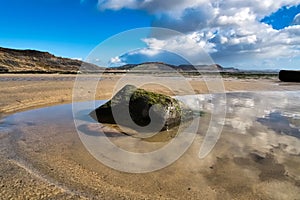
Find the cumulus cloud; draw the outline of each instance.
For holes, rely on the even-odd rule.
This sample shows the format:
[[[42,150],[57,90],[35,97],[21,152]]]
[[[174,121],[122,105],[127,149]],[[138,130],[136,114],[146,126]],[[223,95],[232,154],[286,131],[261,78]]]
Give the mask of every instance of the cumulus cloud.
[[[117,63],[121,62],[120,56],[119,58],[118,56],[116,57],[111,58],[110,62],[113,63]]]
[[[107,67],[112,67],[121,66],[127,64],[123,59],[121,56],[118,56],[111,58],[108,64],[109,66]]]
[[[282,58],[300,56],[300,24],[300,18],[299,13],[295,18],[292,25],[281,30],[275,30],[269,25],[262,22],[261,19],[275,12],[284,6],[290,7],[300,4],[300,0],[253,0],[251,1],[239,0],[167,0],[163,1],[159,0],[98,0],[98,7],[103,10],[108,9],[115,10],[119,10],[123,8],[144,10],[156,15],[152,25],[156,26],[173,29],[184,33],[185,35],[176,38],[172,37],[161,39],[153,37],[143,41],[151,48],[161,48],[176,51],[184,51],[196,57],[198,53],[204,50],[211,55],[216,62],[221,61],[223,58],[235,60],[254,57],[259,59]],[[197,44],[190,47],[191,43],[189,39],[193,39]],[[179,47],[182,50],[174,50]]]
[[[147,11],[153,13],[157,14],[166,13],[171,16],[176,17],[180,16],[182,13],[186,8],[190,8],[203,4],[207,3],[207,0],[163,0],[165,1],[157,0],[98,0],[98,7],[103,10],[108,9],[115,10],[119,10],[124,8],[131,9],[142,9]]]
[[[203,6],[207,8],[211,7],[210,11],[214,11],[216,13],[220,12],[220,13],[224,12],[231,14],[236,13],[240,9],[249,8],[261,18],[277,10],[283,6],[290,6],[299,4],[299,0],[280,0],[282,1],[274,0],[254,0],[250,1],[238,0],[182,0],[163,0],[165,1],[157,0],[98,0],[98,5],[100,9],[106,9],[119,10],[124,8],[131,9],[140,9],[148,11],[156,14],[160,14],[164,13],[171,16],[175,18],[181,17],[184,12],[190,9],[201,9]]]

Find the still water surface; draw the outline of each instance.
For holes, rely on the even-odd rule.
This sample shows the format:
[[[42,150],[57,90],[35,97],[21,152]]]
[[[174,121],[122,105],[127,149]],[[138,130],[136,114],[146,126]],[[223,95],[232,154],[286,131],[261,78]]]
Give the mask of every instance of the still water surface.
[[[257,190],[263,189],[273,185],[264,185],[259,189],[258,185],[267,181],[271,182],[275,180],[284,183],[282,188],[289,188],[291,193],[300,194],[300,92],[252,92],[252,93],[226,93],[226,102],[219,102],[226,106],[226,117],[222,128],[222,133],[214,149],[206,158],[201,159],[198,157],[199,150],[209,127],[209,123],[211,119],[211,113],[215,106],[213,101],[218,98],[218,95],[181,96],[177,98],[183,101],[194,109],[203,110],[206,113],[201,117],[195,141],[191,147],[178,162],[156,173],[160,173],[160,179],[147,177],[149,182],[164,180],[164,182],[170,181],[170,185],[165,185],[171,191],[174,189],[180,191],[175,184],[180,185],[188,180],[189,183],[198,182],[206,177],[205,185],[212,186],[214,185],[221,186],[220,180],[217,178],[219,172],[216,167],[218,166],[225,170],[231,168],[231,170],[236,170],[236,173],[244,171],[238,178],[227,177],[223,173],[222,178],[227,178],[229,182],[232,181],[233,185],[240,184],[240,190],[247,190],[243,186],[244,183],[248,187],[258,187]],[[81,191],[81,187],[74,186],[74,183],[67,183],[77,173],[69,174],[63,170],[67,167],[70,168],[72,164],[82,166],[90,171],[93,171],[100,174],[107,171],[109,168],[103,168],[88,152],[80,140],[77,133],[72,112],[72,104],[54,106],[13,114],[0,120],[0,138],[10,137],[10,144],[8,144],[14,153],[11,156],[23,160],[30,165],[53,179]],[[178,131],[178,129],[165,132],[165,135],[158,135],[156,138],[143,139],[117,132],[114,128],[101,125],[100,129],[104,131],[108,139],[117,146],[132,152],[154,151],[161,148],[173,139],[176,136],[172,131]],[[95,127],[95,122],[87,115],[92,110],[83,109],[74,116],[85,123],[84,128],[86,132],[96,134],[99,127]],[[131,182],[138,181],[138,177],[126,177],[129,183],[127,186],[130,190],[135,190]],[[176,179],[167,176],[170,169],[177,170]],[[222,186],[233,196],[236,194],[226,186]],[[86,103],[78,103],[75,106],[85,108]],[[94,102],[97,107],[105,101]],[[136,190],[143,191],[143,188],[136,186]],[[87,185],[83,180],[78,181],[80,184]],[[195,175],[197,168],[201,176]],[[195,190],[196,194],[202,189],[200,188]],[[118,185],[118,181],[114,180],[114,184]],[[245,181],[237,181],[237,178]],[[184,163],[189,163],[188,167]],[[115,175],[117,178],[120,174]],[[62,175],[59,172],[64,172]],[[210,178],[215,176],[215,179]],[[116,173],[109,171],[109,173]]]

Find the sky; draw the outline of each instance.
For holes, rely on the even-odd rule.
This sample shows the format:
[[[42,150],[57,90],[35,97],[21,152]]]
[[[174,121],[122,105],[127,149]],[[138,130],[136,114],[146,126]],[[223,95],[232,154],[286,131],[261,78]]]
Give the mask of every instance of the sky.
[[[160,0],[0,0],[0,46],[19,49],[34,49],[49,52],[58,56],[80,59],[103,66],[116,66],[128,63],[136,63],[146,61],[158,61],[179,64],[186,60],[193,64],[207,64],[204,62],[214,62],[226,67],[233,67],[248,70],[300,69],[300,0],[253,0],[249,1],[241,0]],[[203,55],[207,55],[209,59],[202,59]],[[165,28],[168,32],[154,27]],[[174,57],[174,52],[181,59]]]

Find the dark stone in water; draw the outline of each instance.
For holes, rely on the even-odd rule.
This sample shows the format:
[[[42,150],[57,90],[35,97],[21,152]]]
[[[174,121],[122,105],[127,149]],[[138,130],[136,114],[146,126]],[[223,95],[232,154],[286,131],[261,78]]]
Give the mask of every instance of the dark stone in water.
[[[285,70],[281,70],[279,73],[279,79],[284,82],[300,82],[300,71]]]
[[[119,91],[116,94],[112,99],[96,109],[96,110],[89,114],[96,120],[101,123],[115,124],[117,123],[120,125],[135,129],[137,124],[141,129],[151,123],[153,126],[152,127],[162,126],[161,131],[179,125],[181,121],[187,121],[193,117],[193,111],[188,108],[187,106],[175,99],[169,96],[148,91],[136,87],[132,85],[127,85]],[[132,126],[132,120],[136,124]],[[115,115],[117,115],[117,120],[115,119]],[[150,130],[145,130],[151,132],[151,127]]]

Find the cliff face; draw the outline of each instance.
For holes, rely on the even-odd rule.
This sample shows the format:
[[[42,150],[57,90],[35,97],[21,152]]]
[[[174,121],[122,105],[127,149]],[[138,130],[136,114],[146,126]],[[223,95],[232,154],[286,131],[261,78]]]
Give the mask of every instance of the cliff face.
[[[0,72],[18,72],[49,73],[77,73],[80,68],[80,72],[86,72],[103,70],[103,68],[98,67],[98,66],[80,61],[67,58],[57,57],[47,52],[43,52],[34,50],[19,50],[4,48],[0,48]]]

